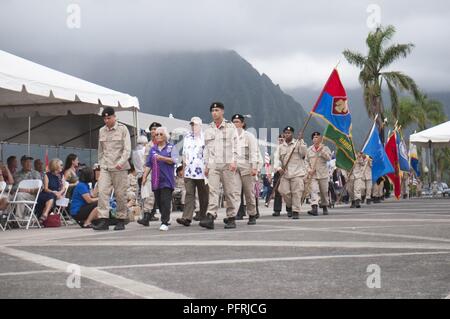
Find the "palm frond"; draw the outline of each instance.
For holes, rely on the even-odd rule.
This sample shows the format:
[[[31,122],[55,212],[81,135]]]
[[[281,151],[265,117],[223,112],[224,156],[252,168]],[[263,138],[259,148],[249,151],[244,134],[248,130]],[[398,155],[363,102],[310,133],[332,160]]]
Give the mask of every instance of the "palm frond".
[[[414,47],[414,44],[410,43],[406,44],[397,44],[390,47],[385,50],[382,53],[379,66],[379,71],[392,63],[400,58],[405,58],[411,52]]]
[[[397,71],[393,71],[389,72],[382,72],[381,75],[385,80],[391,82],[391,84],[397,88],[397,89],[404,90],[413,94],[416,99],[420,99],[420,92],[417,85],[414,80],[410,77],[401,72]]]
[[[395,34],[396,30],[394,26],[392,25],[388,25],[388,26],[379,28],[380,30],[381,41],[381,45],[385,44],[387,41],[392,39]]]
[[[361,69],[363,68],[366,62],[366,59],[361,53],[357,52],[353,52],[349,50],[342,51],[344,56],[350,64],[354,65]]]

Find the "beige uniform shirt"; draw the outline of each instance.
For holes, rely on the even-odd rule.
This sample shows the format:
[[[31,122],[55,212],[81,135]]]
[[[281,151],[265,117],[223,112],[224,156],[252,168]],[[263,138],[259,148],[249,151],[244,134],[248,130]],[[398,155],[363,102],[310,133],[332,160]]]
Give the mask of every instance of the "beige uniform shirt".
[[[242,175],[246,175],[251,174],[251,169],[258,169],[259,163],[259,154],[257,142],[256,137],[252,134],[246,131],[242,130],[240,136],[238,131],[237,138],[237,165]]]
[[[278,144],[275,151],[273,155],[273,169],[275,174],[280,168],[282,168],[282,165],[280,161],[280,157],[279,155],[281,144]]]
[[[305,176],[307,172],[306,168],[306,164],[304,159],[307,153],[307,146],[302,139],[296,146],[296,139],[293,139],[289,144],[285,142],[279,146],[277,158],[275,165],[275,167],[285,167],[288,159],[292,151],[292,156],[286,168],[285,174],[283,174],[283,177],[288,178],[300,177]],[[293,149],[295,145],[295,150]]]
[[[215,169],[217,165],[230,164],[236,161],[238,156],[237,151],[237,130],[233,123],[224,120],[217,129],[215,122],[211,123],[205,131],[205,150],[204,154],[205,160],[205,167],[209,169]]]
[[[117,171],[116,166],[121,164],[122,170],[128,170],[130,167],[128,161],[131,151],[131,143],[129,131],[125,125],[116,122],[116,124],[110,129],[105,126],[100,129],[99,133],[98,156],[98,162],[101,168],[110,171]]]
[[[359,158],[359,156],[355,162],[352,173],[349,179],[362,179],[363,177],[363,173],[364,163],[365,163],[363,158]]]
[[[363,167],[365,167],[363,173],[363,180],[372,180],[372,160],[368,157],[366,157],[366,158],[364,161]]]
[[[327,165],[327,161],[331,160],[331,151],[328,147],[324,145],[318,146],[321,147],[320,151],[316,151],[315,145],[310,146],[308,149],[306,157],[306,160],[308,164],[308,172],[316,171],[312,174],[312,178],[317,179],[329,179],[329,171]]]

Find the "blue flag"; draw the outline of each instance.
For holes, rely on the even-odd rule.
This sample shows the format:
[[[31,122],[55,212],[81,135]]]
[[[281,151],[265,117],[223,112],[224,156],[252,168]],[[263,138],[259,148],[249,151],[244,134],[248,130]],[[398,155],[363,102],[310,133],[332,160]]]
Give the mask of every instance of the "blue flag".
[[[410,160],[410,164],[412,168],[413,168],[415,172],[417,177],[420,177],[421,175],[419,161],[418,156],[417,149],[416,145],[412,144],[410,144],[409,154]]]
[[[395,171],[393,167],[388,158],[383,145],[380,139],[377,127],[375,121],[370,133],[369,137],[364,146],[362,152],[372,158],[372,179],[374,183],[381,177],[389,173],[394,173]]]
[[[396,131],[396,137],[397,147],[399,154],[398,159],[399,157],[399,162],[400,170],[403,171],[409,172],[410,171],[409,160],[407,149],[403,139],[399,131]]]

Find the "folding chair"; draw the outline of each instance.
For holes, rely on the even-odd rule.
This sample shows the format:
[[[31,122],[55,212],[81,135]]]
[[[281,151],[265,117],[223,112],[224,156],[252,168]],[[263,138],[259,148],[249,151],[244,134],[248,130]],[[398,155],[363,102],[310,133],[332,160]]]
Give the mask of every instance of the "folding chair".
[[[21,227],[21,222],[26,222],[26,229],[28,230],[31,225],[37,224],[38,228],[41,228],[39,221],[35,213],[35,209],[37,204],[37,200],[42,189],[42,180],[24,180],[19,183],[13,199],[9,204],[7,209],[8,215],[6,224],[10,223],[15,222]],[[37,189],[36,197],[32,201],[22,200],[16,200],[20,189]],[[14,208],[20,204],[25,205],[25,217],[28,213],[30,217],[23,219],[18,219],[14,212]]]
[[[57,199],[55,204],[56,206],[56,213],[59,214],[62,223],[66,226],[70,225],[67,221],[67,220],[71,221],[73,219],[72,218],[70,214],[67,210],[68,207],[70,202],[70,199],[66,197],[69,185],[70,185],[69,182],[65,181],[64,187],[65,187],[64,197],[60,199]]]

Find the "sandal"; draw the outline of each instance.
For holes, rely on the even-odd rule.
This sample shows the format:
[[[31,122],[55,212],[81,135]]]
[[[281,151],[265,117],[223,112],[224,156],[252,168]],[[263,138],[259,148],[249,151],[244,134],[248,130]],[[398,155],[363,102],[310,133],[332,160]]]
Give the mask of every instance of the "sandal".
[[[93,223],[86,225],[82,225],[82,228],[91,228],[95,227],[91,224]]]

